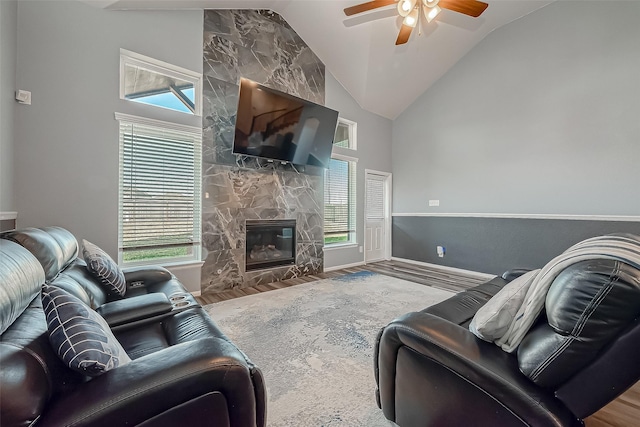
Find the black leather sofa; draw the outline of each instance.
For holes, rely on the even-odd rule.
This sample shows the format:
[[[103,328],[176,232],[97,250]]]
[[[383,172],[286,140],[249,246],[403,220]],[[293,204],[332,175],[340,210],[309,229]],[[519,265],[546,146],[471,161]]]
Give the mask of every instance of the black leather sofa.
[[[160,267],[147,267],[125,270],[127,289],[124,298],[105,291],[87,271],[84,261],[78,257],[78,243],[72,234],[58,226],[40,229],[24,229],[2,234],[0,245],[0,423],[3,427],[18,426],[113,426],[128,425],[157,426],[179,425],[200,426],[264,426],[266,413],[265,389],[261,372],[224,334],[170,272]],[[86,377],[63,364],[50,345],[40,294],[39,277],[45,277],[47,282],[71,293],[102,315],[132,361],[94,378]]]
[[[547,295],[546,308],[513,355],[507,353],[493,343],[485,342],[469,332],[468,326],[477,310],[505,285],[525,271],[510,272],[419,312],[409,313],[393,321],[379,333],[375,351],[375,370],[378,404],[386,418],[403,427],[426,426],[583,426],[582,419],[592,414],[640,380],[640,272],[632,267],[615,261],[590,260],[578,263],[564,270],[554,281]]]

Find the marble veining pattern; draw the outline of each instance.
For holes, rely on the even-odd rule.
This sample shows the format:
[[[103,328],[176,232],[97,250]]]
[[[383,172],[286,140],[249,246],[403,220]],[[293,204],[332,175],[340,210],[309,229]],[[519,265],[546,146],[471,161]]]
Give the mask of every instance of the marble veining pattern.
[[[235,287],[245,287],[320,272],[323,268],[323,169],[312,167],[297,167],[245,156],[235,156],[232,151],[240,78],[245,77],[270,87],[324,105],[325,68],[322,63],[311,50],[279,15],[267,10],[206,10],[204,15],[203,86],[203,249],[202,292],[221,291]],[[249,219],[297,219],[296,265],[245,272],[245,222]]]

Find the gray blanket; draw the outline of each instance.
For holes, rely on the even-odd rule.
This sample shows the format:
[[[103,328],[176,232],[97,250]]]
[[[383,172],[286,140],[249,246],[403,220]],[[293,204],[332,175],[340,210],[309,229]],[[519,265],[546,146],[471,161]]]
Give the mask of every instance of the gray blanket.
[[[612,259],[628,264],[640,269],[640,237],[630,234],[617,234],[591,238],[583,241],[573,246],[560,255],[549,262],[540,270],[514,280],[509,285],[527,290],[522,292],[523,298],[519,308],[504,335],[495,340],[496,345],[500,346],[504,351],[511,353],[516,349],[539,315],[545,303],[547,292],[555,278],[567,267],[581,261],[595,259]],[[517,282],[519,279],[522,283]]]

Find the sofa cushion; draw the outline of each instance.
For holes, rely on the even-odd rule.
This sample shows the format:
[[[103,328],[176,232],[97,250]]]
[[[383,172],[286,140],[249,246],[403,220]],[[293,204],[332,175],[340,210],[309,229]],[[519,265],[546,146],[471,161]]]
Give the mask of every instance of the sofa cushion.
[[[108,291],[124,297],[126,290],[126,283],[124,275],[122,271],[109,255],[97,246],[83,239],[83,256],[89,271],[103,284],[107,287]]]
[[[109,300],[109,292],[105,287],[89,270],[84,260],[80,258],[77,258],[54,279],[48,282],[48,284],[61,288],[80,299],[81,301],[95,310]],[[121,299],[121,295],[115,294],[116,299]]]
[[[0,334],[4,332],[22,313],[38,293],[45,279],[44,271],[36,258],[27,250],[16,243],[8,240],[0,239]]]
[[[72,369],[90,376],[97,376],[111,369],[129,363],[130,359],[120,344],[113,335],[106,322],[96,313],[74,296],[57,287],[45,285],[42,290],[42,305],[46,316],[49,339],[53,348],[62,360]]]
[[[24,247],[36,257],[44,269],[46,280],[50,280],[56,277],[59,273],[62,270],[75,259],[78,251],[77,242],[74,236],[66,230],[59,227],[48,227],[44,229],[28,228],[10,231],[3,234],[2,238],[14,241]]]
[[[480,307],[487,303],[489,299],[507,284],[507,281],[500,277],[496,277],[491,280],[477,287],[471,288],[465,291],[461,292],[446,300],[426,308],[421,312],[432,314],[462,327],[467,328],[471,320]]]

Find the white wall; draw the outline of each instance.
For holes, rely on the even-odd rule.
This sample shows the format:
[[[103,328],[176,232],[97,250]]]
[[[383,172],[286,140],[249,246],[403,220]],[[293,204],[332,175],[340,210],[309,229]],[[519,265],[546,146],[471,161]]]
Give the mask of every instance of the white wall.
[[[394,213],[446,212],[451,213],[478,213],[640,215],[640,200],[634,192],[640,180],[640,35],[640,2],[610,1],[600,2],[559,1],[495,31],[479,44],[399,117],[393,122]],[[440,199],[440,208],[428,208],[428,199]]]
[[[32,106],[19,106],[16,116],[15,194],[20,227],[57,225],[67,228],[80,239],[85,238],[100,246],[116,259],[118,229],[118,123],[114,118],[114,112],[176,120],[184,124],[201,126],[201,118],[119,99],[119,49],[123,48],[202,73],[203,11],[108,11],[76,1],[20,1],[18,5],[18,40],[17,87],[32,91]]]
[[[365,186],[364,179],[365,169],[369,169],[386,172],[391,172],[391,137],[392,121],[370,112],[363,110],[327,69],[326,75],[325,106],[339,111],[341,117],[357,122],[357,154],[353,157],[358,157],[357,170],[357,185],[356,189],[357,233],[358,243],[357,247],[325,249],[324,265],[325,269],[339,266],[364,262],[364,254],[359,252],[358,246],[364,245],[364,192]],[[334,150],[351,156],[348,150],[341,150],[335,147]]]
[[[14,125],[16,104],[14,97],[16,79],[17,37],[17,1],[4,1],[0,2],[0,212],[8,212],[16,210],[15,206],[13,184],[13,170],[15,129]]]

